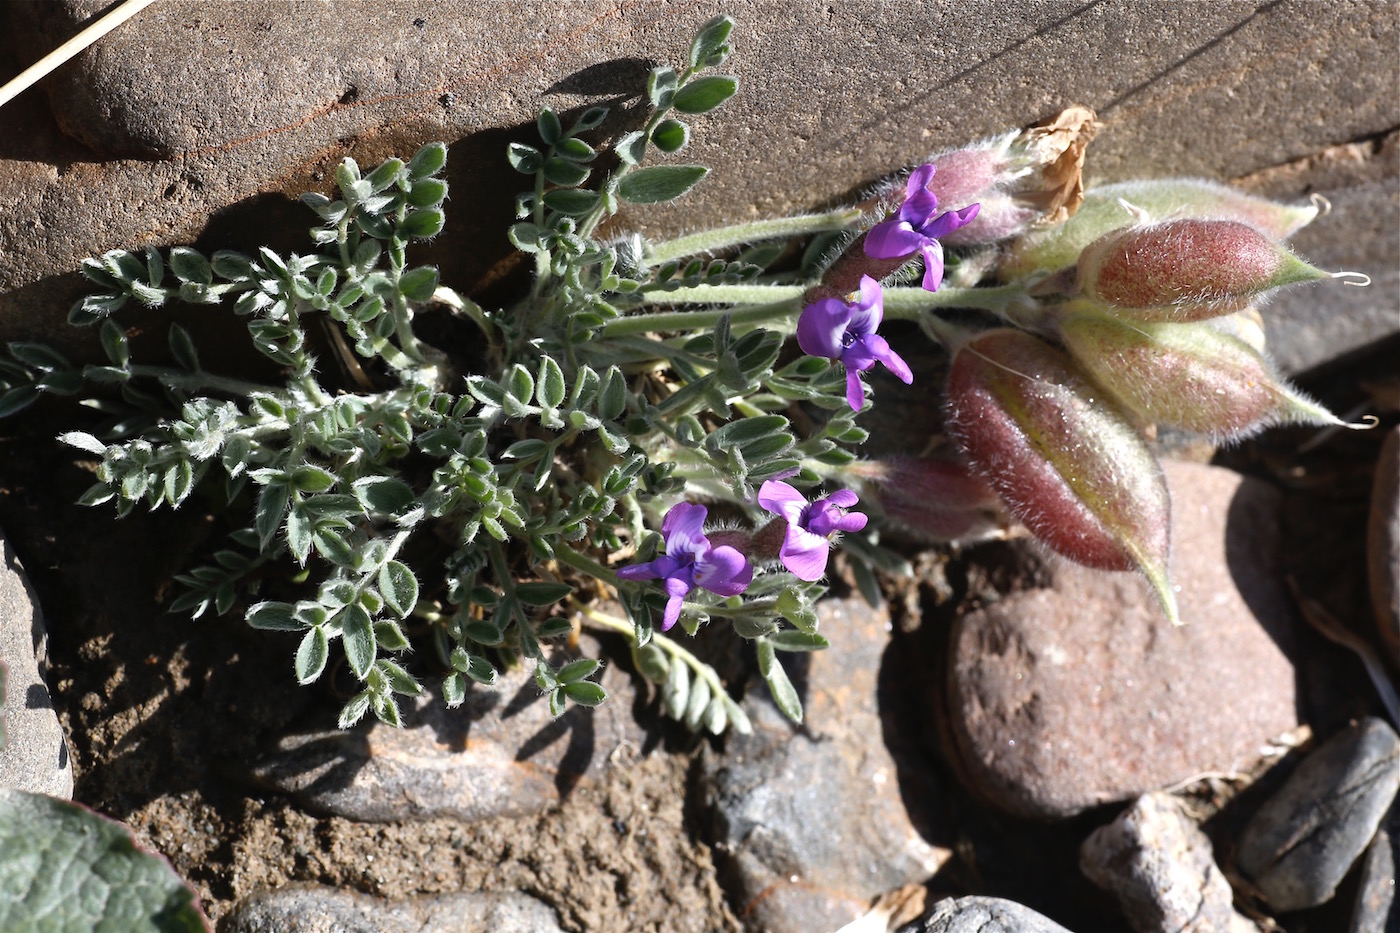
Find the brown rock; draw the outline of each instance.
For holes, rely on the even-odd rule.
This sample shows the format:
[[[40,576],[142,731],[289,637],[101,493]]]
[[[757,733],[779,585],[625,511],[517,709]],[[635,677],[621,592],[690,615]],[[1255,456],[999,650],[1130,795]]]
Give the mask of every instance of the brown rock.
[[[1097,805],[1130,798],[1211,771],[1235,771],[1254,759],[1261,744],[1299,724],[1293,667],[1288,658],[1290,607],[1275,568],[1277,491],[1263,483],[1216,467],[1168,462],[1165,467],[1173,499],[1173,560],[1171,569],[1185,626],[1174,627],[1165,620],[1145,581],[1132,574],[1105,574],[1060,561],[1051,567],[1052,588],[1022,592],[957,620],[952,635],[948,704],[955,738],[954,761],[969,788],[1013,813],[1044,818],[1065,817]]]

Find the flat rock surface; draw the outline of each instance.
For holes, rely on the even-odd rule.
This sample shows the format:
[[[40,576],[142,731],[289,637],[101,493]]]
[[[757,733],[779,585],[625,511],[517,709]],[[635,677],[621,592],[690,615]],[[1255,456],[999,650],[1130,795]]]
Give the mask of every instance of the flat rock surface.
[[[1212,466],[1168,462],[1165,466],[1173,500],[1173,574],[1184,625],[1175,628],[1165,620],[1145,581],[1133,574],[1105,574],[1060,561],[1050,566],[1051,588],[1020,592],[956,620],[952,634],[948,705],[956,746],[954,762],[968,787],[1010,813],[1055,819],[1174,784],[1206,771],[1236,771],[1254,759],[1263,743],[1299,724],[1294,672],[1289,656],[1291,614],[1275,561],[1277,493],[1271,486]]]
[[[351,891],[310,884],[293,884],[274,890],[262,890],[242,900],[219,928],[226,933],[482,933],[563,933],[556,915],[548,905],[525,894],[468,893],[396,900],[387,900]]]
[[[609,693],[608,701],[594,709],[572,705],[556,720],[528,670],[504,673],[494,688],[469,685],[466,702],[455,710],[446,709],[439,696],[428,694],[404,714],[405,728],[399,730],[379,722],[363,723],[354,729],[293,734],[281,739],[275,751],[252,769],[254,780],[291,795],[311,810],[362,821],[383,822],[448,816],[467,821],[542,811],[607,766],[610,755],[623,744],[640,747],[644,737],[632,714],[632,685],[626,673],[607,664],[597,679]]]
[[[468,289],[509,250],[503,236],[519,180],[503,162],[507,141],[525,137],[540,104],[568,112],[602,101],[630,114],[649,63],[682,63],[693,30],[715,12],[728,11],[739,23],[729,69],[741,79],[740,97],[717,116],[698,119],[691,147],[674,158],[716,169],[679,210],[630,209],[624,222],[663,233],[829,204],[932,152],[1049,117],[1072,103],[1093,107],[1108,125],[1088,154],[1091,181],[1185,174],[1230,180],[1400,126],[1400,85],[1393,64],[1400,14],[1388,3],[1225,2],[1200,5],[1183,18],[1165,0],[1128,5],[1067,2],[989,7],[745,1],[676,7],[662,1],[491,4],[418,0],[345,12],[333,4],[261,0],[216,4],[169,0],[152,7],[5,108],[8,132],[0,147],[0,201],[11,207],[0,221],[0,337],[39,336],[79,346],[62,321],[81,289],[79,260],[114,248],[190,242],[251,250],[282,226],[300,236],[309,216],[288,201],[308,188],[326,189],[328,170],[346,153],[367,165],[435,138],[449,142],[455,204],[442,246],[431,250],[448,283]],[[0,63],[0,79],[19,71],[107,6],[104,0],[30,1],[3,8],[10,61]],[[1354,251],[1362,229],[1391,269],[1400,250],[1393,197],[1361,229],[1344,214],[1321,235]],[[634,113],[607,129],[631,129]],[[1397,308],[1393,292],[1373,300]]]
[[[42,613],[9,541],[0,536],[0,556],[4,556],[0,572],[0,661],[6,669],[0,713],[3,717],[3,735],[0,745],[0,786],[71,799],[75,780],[66,741],[41,671],[45,657],[46,633]]]
[[[1370,717],[1338,734],[1311,752],[1288,778],[1284,785],[1255,813],[1239,838],[1237,856],[1238,868],[1256,884],[1271,907],[1282,912],[1315,906],[1328,901],[1357,858],[1365,851],[1400,789],[1400,736],[1381,719]]]
[[[989,897],[972,896],[942,901],[935,905],[930,915],[917,929],[917,933],[1070,933],[1065,928],[1035,911],[1009,900]]]
[[[937,784],[929,777],[918,790],[903,784],[930,770],[915,747],[886,746],[880,708],[891,699],[881,692],[880,667],[889,636],[889,616],[858,599],[826,599],[819,604],[820,631],[834,647],[811,655],[799,683],[804,683],[805,726],[795,727],[773,706],[761,681],[753,687],[743,704],[754,725],[754,736],[732,738],[723,754],[706,757],[705,795],[713,814],[716,851],[725,857],[734,908],[749,929],[782,933],[836,929],[864,914],[871,901],[886,891],[928,879],[952,854],[928,842],[906,808],[905,797],[936,807]],[[795,655],[783,655],[790,672],[802,669]]]

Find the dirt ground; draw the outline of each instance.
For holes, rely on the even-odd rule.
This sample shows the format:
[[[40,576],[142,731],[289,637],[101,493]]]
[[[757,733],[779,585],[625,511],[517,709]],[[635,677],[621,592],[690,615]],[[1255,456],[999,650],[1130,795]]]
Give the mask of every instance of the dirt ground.
[[[332,723],[340,702],[327,687],[299,688],[294,681],[288,637],[253,631],[234,618],[192,620],[163,611],[174,591],[171,578],[216,537],[215,523],[197,507],[114,520],[112,510],[73,505],[91,478],[53,435],[83,425],[65,400],[46,400],[25,415],[0,425],[0,523],[34,582],[49,626],[53,698],[71,742],[79,801],[128,824],[193,884],[215,923],[239,898],[263,886],[306,880],[390,897],[474,890],[529,892],[556,907],[565,928],[583,931],[739,931],[742,925],[725,901],[722,870],[705,839],[708,819],[687,796],[699,744],[670,735],[654,749],[618,751],[634,760],[579,788],[557,808],[538,816],[467,825],[447,820],[385,825],[307,815],[288,800],[245,784],[240,768],[296,723]],[[1333,604],[1355,629],[1369,634],[1361,545],[1370,470],[1383,430],[1344,434],[1305,454],[1297,449],[1311,435],[1282,431],[1229,451],[1218,460],[1285,486],[1290,501],[1289,550],[1301,586]],[[959,812],[958,858],[936,879],[935,892],[1017,895],[1017,884],[1082,892],[1087,886],[1075,869],[1077,840],[1108,816],[1045,827],[1012,821],[959,797],[946,803]],[[939,620],[961,602],[1019,584],[1002,576],[996,549],[966,553],[948,565],[948,585],[931,575],[921,586],[892,594],[903,638],[936,664]],[[1390,344],[1309,381],[1308,387],[1340,411],[1394,390],[1397,347]],[[1321,654],[1331,673],[1306,672],[1322,723],[1336,722],[1374,704],[1363,677],[1339,649]],[[1289,933],[1343,928],[1346,914],[1337,905],[1285,920]],[[1104,923],[1108,901],[1104,895],[1075,913],[1085,922]]]

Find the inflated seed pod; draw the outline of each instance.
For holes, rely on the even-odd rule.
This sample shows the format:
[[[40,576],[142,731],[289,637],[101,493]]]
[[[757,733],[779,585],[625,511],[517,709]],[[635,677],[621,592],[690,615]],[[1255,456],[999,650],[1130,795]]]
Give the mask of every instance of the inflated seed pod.
[[[1238,221],[1186,218],[1114,229],[1085,247],[1077,262],[1076,293],[1111,308],[1114,314],[1136,321],[1194,321],[1239,311],[1263,294],[1288,284],[1330,278],[1329,274],[1310,265],[1255,228]]]
[[[1272,424],[1290,422],[1329,425],[1342,423],[1334,415],[1284,382],[1260,352],[1242,340],[1205,323],[1131,323],[1094,310],[1073,310],[1059,318],[1058,331],[1062,341],[1081,367],[1128,409],[1144,419],[1226,440],[1243,437]]]
[[[1170,498],[1159,463],[1114,401],[1087,379],[1069,356],[1032,334],[1010,329],[996,329],[973,336],[956,349],[949,373],[947,429],[962,450],[972,468],[996,490],[1012,514],[1052,550],[1087,566],[1109,570],[1141,569],[1155,590],[1171,620],[1178,620],[1168,576]]]

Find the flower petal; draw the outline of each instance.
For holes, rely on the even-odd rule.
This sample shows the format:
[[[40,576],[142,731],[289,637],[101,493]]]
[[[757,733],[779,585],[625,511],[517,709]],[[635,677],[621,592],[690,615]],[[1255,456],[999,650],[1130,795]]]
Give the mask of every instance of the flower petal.
[[[895,259],[910,256],[919,251],[926,239],[923,235],[915,231],[909,222],[895,217],[878,224],[870,229],[866,235],[863,248],[866,255],[871,258],[882,259]]]
[[[864,352],[869,354],[872,359],[880,362],[894,375],[907,385],[912,384],[913,374],[907,363],[891,348],[886,340],[878,335],[871,335],[862,341]]]
[[[807,501],[800,491],[787,483],[774,480],[766,480],[759,491],[758,502],[762,507],[786,520],[790,524],[796,523],[802,511],[807,505]]]
[[[753,578],[753,570],[744,555],[733,547],[723,545],[711,549],[696,561],[694,573],[695,582],[700,586],[721,596],[734,596],[746,590]]]
[[[864,275],[861,279],[859,289],[860,297],[857,302],[849,307],[849,320],[846,334],[859,338],[876,332],[883,318],[883,291],[879,283],[868,275]]]
[[[847,386],[847,392],[846,397],[851,410],[858,412],[862,410],[864,402],[864,389],[859,376],[860,370],[848,364],[846,368]]]
[[[666,556],[676,558],[687,555],[700,555],[708,548],[709,542],[703,531],[703,526],[707,516],[707,508],[697,503],[682,502],[672,507],[663,520],[662,533],[666,543]]]
[[[929,239],[921,249],[925,266],[922,287],[929,291],[937,291],[941,285],[944,274],[944,261],[942,245],[937,240]]]
[[[938,203],[936,195],[928,187],[937,168],[932,164],[926,163],[913,171],[906,183],[906,195],[898,215],[901,220],[908,220],[916,229],[936,212]]]
[[[845,335],[851,316],[851,308],[845,303],[835,298],[825,298],[807,306],[801,314],[797,327],[797,337],[800,348],[809,355],[838,359],[841,355]]]
[[[780,560],[787,569],[800,579],[809,582],[818,580],[825,574],[829,551],[829,542],[825,537],[794,525],[790,525],[784,542],[780,549]]]
[[[854,491],[846,489],[838,489],[817,502],[828,502],[840,508],[849,508],[857,504],[859,500],[858,496]]]
[[[620,579],[629,580],[639,580],[656,579],[665,576],[665,573],[658,569],[657,565],[667,558],[660,558],[653,561],[641,564],[624,566],[617,569],[616,574]]]

